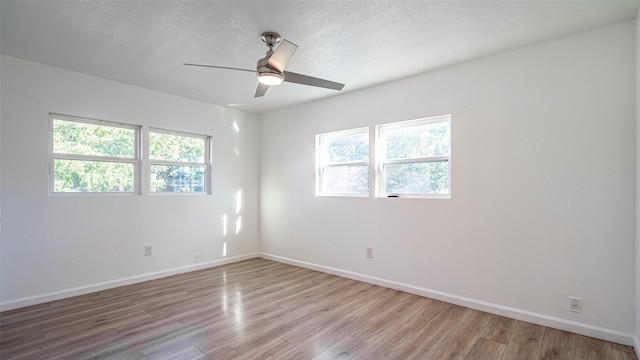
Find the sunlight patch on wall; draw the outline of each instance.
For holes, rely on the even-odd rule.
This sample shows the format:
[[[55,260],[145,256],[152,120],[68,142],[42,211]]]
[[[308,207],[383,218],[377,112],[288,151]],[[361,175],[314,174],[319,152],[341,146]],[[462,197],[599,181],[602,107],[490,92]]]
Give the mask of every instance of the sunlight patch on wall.
[[[227,234],[227,214],[224,214],[223,217],[223,236],[226,236]]]
[[[227,253],[227,242],[224,242],[223,245],[223,252],[222,256],[225,257],[226,257]]]
[[[240,215],[236,221],[236,232],[234,233],[238,234],[240,232],[242,225],[242,218]]]
[[[239,132],[240,131],[239,126],[235,120],[233,123],[233,127],[236,132]]]
[[[242,191],[241,189],[237,191],[236,198],[236,214],[240,214],[239,213],[242,207]]]

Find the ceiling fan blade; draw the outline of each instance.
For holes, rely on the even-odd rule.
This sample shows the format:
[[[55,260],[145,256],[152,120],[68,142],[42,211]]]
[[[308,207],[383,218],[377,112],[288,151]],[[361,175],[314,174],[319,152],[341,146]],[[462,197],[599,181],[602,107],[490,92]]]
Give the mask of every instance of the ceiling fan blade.
[[[283,72],[285,82],[289,82],[318,87],[336,90],[341,91],[345,85],[344,84],[322,79],[300,74],[286,71]]]
[[[267,63],[269,66],[279,71],[279,72],[283,72],[286,66],[291,58],[294,54],[298,47],[298,46],[284,39],[268,60]]]
[[[197,64],[187,63],[183,63],[183,65],[190,66],[203,67],[214,68],[232,70],[236,70],[249,72],[256,73],[256,70],[245,69],[239,68],[229,67],[217,66],[213,65]]]
[[[267,90],[268,90],[270,86],[262,84],[263,83],[258,83],[258,88],[257,86],[256,92],[254,97],[260,97],[264,96]]]

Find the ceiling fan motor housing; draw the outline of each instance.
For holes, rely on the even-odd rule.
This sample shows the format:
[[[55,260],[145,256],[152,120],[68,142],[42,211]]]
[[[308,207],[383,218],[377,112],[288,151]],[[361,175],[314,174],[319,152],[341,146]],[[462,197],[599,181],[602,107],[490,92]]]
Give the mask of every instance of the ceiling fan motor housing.
[[[278,78],[281,80],[277,83],[284,81],[284,76],[279,70],[275,69],[268,65],[268,61],[273,53],[273,51],[269,50],[264,58],[257,60],[257,67],[256,76],[259,81],[261,80],[261,77],[266,76]],[[264,34],[263,37],[264,40]]]

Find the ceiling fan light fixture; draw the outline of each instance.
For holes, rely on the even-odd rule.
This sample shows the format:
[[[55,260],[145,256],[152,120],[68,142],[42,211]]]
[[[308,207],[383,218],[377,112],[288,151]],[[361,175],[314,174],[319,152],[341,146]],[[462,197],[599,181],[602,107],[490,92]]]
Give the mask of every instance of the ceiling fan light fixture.
[[[257,78],[260,83],[265,85],[272,86],[278,85],[282,83],[284,81],[284,77],[280,74],[268,72],[264,73],[258,73]]]

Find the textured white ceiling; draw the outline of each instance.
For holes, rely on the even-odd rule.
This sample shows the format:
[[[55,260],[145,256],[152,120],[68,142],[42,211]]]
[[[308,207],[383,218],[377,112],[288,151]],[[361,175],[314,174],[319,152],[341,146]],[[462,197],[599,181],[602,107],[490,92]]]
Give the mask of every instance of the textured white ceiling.
[[[16,1],[0,0],[0,50],[3,54],[199,100],[260,113],[339,94],[335,91],[289,83],[271,88],[263,98],[253,98],[256,85],[255,76],[248,72],[188,67],[181,64],[188,62],[253,69],[257,60],[263,57],[267,49],[259,38],[263,31],[275,31],[300,46],[286,70],[345,83],[344,93],[545,40],[617,22],[634,19],[640,6],[640,1],[361,1],[354,0],[312,1],[121,1],[104,0],[84,1]]]

